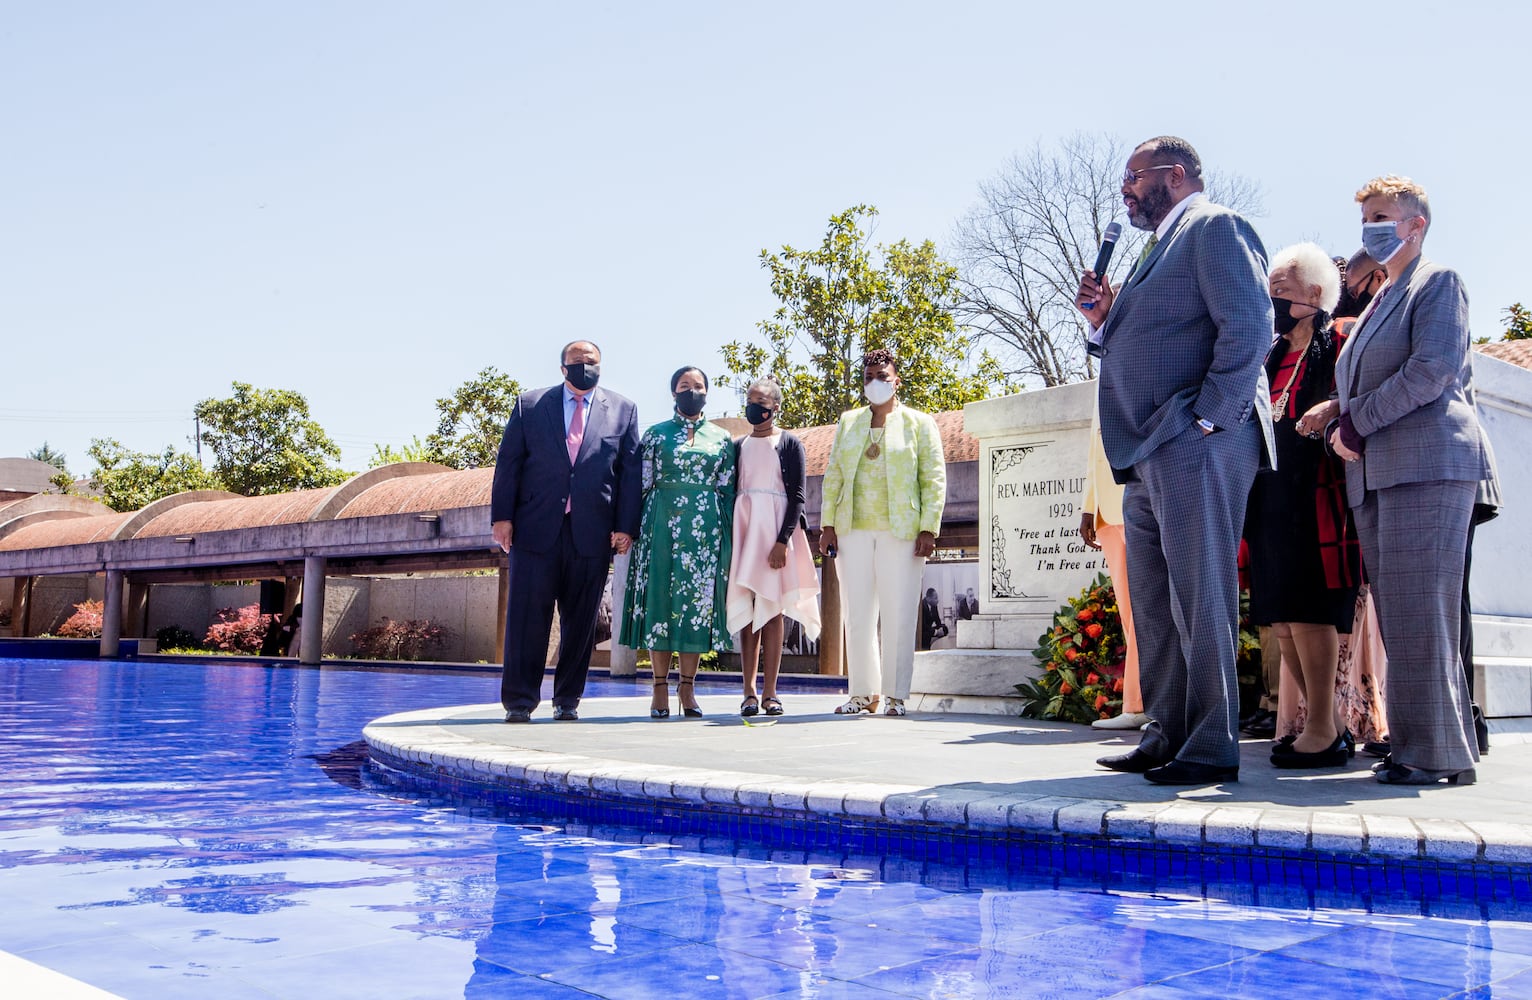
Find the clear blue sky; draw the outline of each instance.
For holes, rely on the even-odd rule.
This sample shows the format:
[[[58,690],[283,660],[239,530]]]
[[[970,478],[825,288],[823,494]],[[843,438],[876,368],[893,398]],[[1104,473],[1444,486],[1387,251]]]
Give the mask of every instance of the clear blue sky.
[[[668,414],[668,373],[685,362],[716,372],[722,342],[750,336],[775,305],[756,257],[761,248],[816,243],[830,214],[862,201],[882,209],[877,238],[947,241],[955,223],[1011,154],[1084,128],[1133,141],[1168,131],[1192,140],[1212,170],[1243,174],[1264,186],[1266,214],[1255,222],[1270,250],[1305,237],[1347,254],[1360,239],[1353,190],[1374,174],[1404,172],[1428,187],[1436,217],[1426,253],[1462,272],[1472,298],[1474,334],[1498,336],[1504,306],[1532,299],[1521,259],[1530,146],[1525,121],[1529,8],[1519,4],[962,3],[566,4],[280,0],[246,3],[4,0],[0,22],[0,456],[22,455],[47,440],[83,475],[89,438],[112,435],[138,451],[190,446],[192,405],[241,381],[302,391],[353,469],[364,467],[375,443],[401,444],[432,429],[435,400],[491,363],[529,386],[558,382],[557,347],[587,335],[605,348],[603,384],[637,400],[645,424]]]

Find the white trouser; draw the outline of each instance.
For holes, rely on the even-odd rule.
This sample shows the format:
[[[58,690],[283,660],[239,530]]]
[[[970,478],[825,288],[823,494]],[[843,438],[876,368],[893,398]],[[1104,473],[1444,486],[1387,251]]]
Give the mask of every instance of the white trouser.
[[[911,684],[924,557],[914,556],[915,541],[898,538],[889,531],[848,530],[838,534],[838,571],[848,670],[848,693],[852,696],[880,695],[886,698],[908,699]]]

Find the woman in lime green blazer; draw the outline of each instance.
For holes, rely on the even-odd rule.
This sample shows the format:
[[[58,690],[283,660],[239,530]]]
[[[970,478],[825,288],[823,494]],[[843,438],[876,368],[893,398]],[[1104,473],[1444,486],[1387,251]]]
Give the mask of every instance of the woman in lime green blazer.
[[[916,620],[924,561],[934,550],[945,501],[945,459],[939,431],[932,416],[898,404],[897,357],[881,348],[863,356],[864,393],[870,404],[847,412],[840,419],[823,481],[820,548],[826,558],[837,558],[847,653],[849,701],[836,709],[837,714],[876,713],[881,700],[883,715],[903,716],[912,678]]]

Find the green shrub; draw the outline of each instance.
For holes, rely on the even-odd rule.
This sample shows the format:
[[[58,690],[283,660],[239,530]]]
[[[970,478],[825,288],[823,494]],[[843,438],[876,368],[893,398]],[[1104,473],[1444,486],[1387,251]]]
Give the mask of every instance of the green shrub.
[[[165,651],[173,649],[195,649],[199,645],[194,634],[178,625],[172,624],[158,629],[155,634],[158,649]]]

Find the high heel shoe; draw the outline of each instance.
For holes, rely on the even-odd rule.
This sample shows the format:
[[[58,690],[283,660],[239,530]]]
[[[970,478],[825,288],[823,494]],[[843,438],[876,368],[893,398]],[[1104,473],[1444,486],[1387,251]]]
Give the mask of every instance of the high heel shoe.
[[[667,703],[666,707],[661,708],[651,707],[650,712],[650,718],[654,720],[668,719],[670,715],[670,711],[668,705],[668,679],[661,681],[655,681],[653,684],[653,689],[658,690],[663,688],[666,692],[666,699]]]
[[[683,701],[681,704],[683,715],[688,718],[699,718],[705,716],[700,707],[687,707]],[[678,682],[678,700],[680,700],[680,689],[684,687],[692,687],[694,691],[694,679],[681,678]]]
[[[1436,771],[1414,768],[1401,764],[1390,762],[1387,766],[1375,770],[1375,777],[1380,783],[1411,785],[1433,785],[1444,780],[1450,785],[1473,785],[1476,781],[1475,769],[1469,768],[1458,771]]]
[[[1289,747],[1283,752],[1273,751],[1269,760],[1273,766],[1282,769],[1302,769],[1340,767],[1345,766],[1349,759],[1343,736],[1338,735],[1332,744],[1325,750],[1314,752],[1301,752]]]

